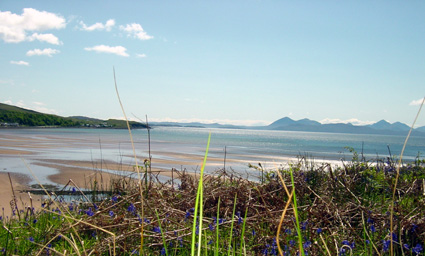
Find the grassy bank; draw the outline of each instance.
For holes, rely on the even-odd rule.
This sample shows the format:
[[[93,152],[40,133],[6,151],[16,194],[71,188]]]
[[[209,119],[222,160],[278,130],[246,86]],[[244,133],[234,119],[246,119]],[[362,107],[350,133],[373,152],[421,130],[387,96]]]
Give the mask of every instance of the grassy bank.
[[[425,162],[419,160],[401,167],[396,193],[393,218],[393,233],[391,233],[391,202],[396,173],[396,164],[394,160],[367,162],[361,161],[354,155],[352,161],[343,163],[342,167],[332,167],[326,164],[319,165],[304,159],[289,167],[263,171],[261,165],[251,166],[257,170],[260,178],[250,182],[230,170],[218,170],[215,176],[203,177],[202,221],[194,221],[195,207],[199,178],[186,172],[176,171],[176,178],[166,183],[161,183],[152,176],[144,183],[141,194],[137,182],[131,177],[114,180],[110,188],[111,196],[102,199],[98,194],[85,195],[75,187],[66,187],[75,197],[75,201],[65,201],[58,197],[45,202],[40,210],[22,209],[17,203],[14,215],[10,217],[2,216],[0,232],[0,250],[6,255],[120,255],[191,255],[192,233],[196,236],[195,248],[201,247],[201,255],[279,255],[279,246],[283,255],[296,255],[302,251],[305,255],[390,255],[393,240],[393,255],[423,255],[425,236]],[[98,181],[93,181],[92,188],[99,187]],[[298,212],[295,217],[294,204]],[[285,217],[281,217],[286,207]]]

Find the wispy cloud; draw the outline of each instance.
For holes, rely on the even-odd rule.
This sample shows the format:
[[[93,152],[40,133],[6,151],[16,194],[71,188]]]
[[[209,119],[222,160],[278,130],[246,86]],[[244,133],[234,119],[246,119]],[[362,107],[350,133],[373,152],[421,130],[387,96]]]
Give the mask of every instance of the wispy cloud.
[[[58,111],[54,109],[48,108],[46,104],[42,102],[34,102],[26,103],[22,100],[17,101],[19,102],[14,103],[13,101],[9,100],[4,100],[3,103],[16,106],[27,109],[33,110],[38,112],[57,115],[58,113]]]
[[[97,46],[83,48],[87,51],[93,51],[101,53],[110,53],[115,54],[121,56],[127,57],[130,55],[126,52],[127,50],[125,47],[121,46],[114,46],[114,47],[103,45],[99,45]]]
[[[425,98],[421,98],[421,99],[411,101],[409,104],[411,106],[417,106],[421,105],[424,99]]]
[[[18,65],[29,66],[29,63],[25,61],[10,61],[11,64]]]
[[[148,56],[145,54],[137,54],[136,56],[139,58],[145,58]]]
[[[62,17],[53,13],[38,10],[31,8],[24,8],[21,15],[9,12],[11,11],[0,12],[0,38],[7,43],[17,43],[25,41],[29,41],[38,40],[59,45],[59,40],[51,34],[39,34],[35,33],[30,36],[26,35],[28,31],[41,31],[55,29],[61,29],[66,27],[66,20]]]
[[[122,26],[121,24],[120,29],[128,34],[127,35],[127,36],[136,38],[142,40],[148,40],[153,38],[153,36],[148,35],[144,30],[141,25],[136,23],[131,23],[133,24],[127,24],[126,26]]]
[[[326,118],[320,121],[319,122],[323,124],[329,124],[342,123],[346,124],[350,123],[354,125],[367,125],[375,123],[375,121],[365,121],[354,118],[349,119],[345,120],[339,119]]]
[[[13,80],[9,79],[10,80],[0,80],[0,85],[14,85],[15,84]]]
[[[87,26],[84,22],[80,21],[80,25],[82,26],[82,30],[87,31],[93,31],[98,30],[103,31],[101,30],[111,31],[112,27],[115,26],[115,20],[113,19],[109,19],[105,24],[98,22],[90,26]]]
[[[42,50],[40,49],[29,50],[26,54],[28,56],[35,56],[33,55],[40,56],[45,55],[51,57],[55,54],[61,53],[60,52],[60,51],[56,49],[46,48]]]

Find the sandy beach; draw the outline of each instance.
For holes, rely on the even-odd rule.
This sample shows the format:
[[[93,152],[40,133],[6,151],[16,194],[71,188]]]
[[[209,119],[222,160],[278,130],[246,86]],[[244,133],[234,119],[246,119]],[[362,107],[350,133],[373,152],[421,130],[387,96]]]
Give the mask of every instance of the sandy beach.
[[[28,176],[18,173],[0,173],[0,206],[2,210],[1,215],[4,219],[7,216],[11,216],[12,212],[12,205],[14,208],[14,203],[10,201],[14,201],[14,194],[16,201],[18,210],[24,210],[28,207],[37,207],[41,205],[40,201],[41,197],[36,195],[30,195],[21,191],[31,189],[28,185],[29,181],[31,180]],[[11,184],[12,182],[13,188],[13,192]],[[9,180],[9,174],[11,175]]]

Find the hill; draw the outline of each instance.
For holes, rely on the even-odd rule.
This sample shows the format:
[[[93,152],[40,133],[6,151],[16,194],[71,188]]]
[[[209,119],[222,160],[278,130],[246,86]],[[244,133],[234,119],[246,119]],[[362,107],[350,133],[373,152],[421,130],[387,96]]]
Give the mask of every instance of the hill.
[[[126,122],[123,120],[118,120],[114,119],[104,120],[80,116],[68,117],[63,117],[55,115],[42,113],[35,111],[14,106],[6,104],[0,103],[0,126],[5,127],[79,127],[102,128],[107,128],[122,129],[127,128]],[[142,123],[131,121],[129,126],[132,128],[146,128],[146,125]]]

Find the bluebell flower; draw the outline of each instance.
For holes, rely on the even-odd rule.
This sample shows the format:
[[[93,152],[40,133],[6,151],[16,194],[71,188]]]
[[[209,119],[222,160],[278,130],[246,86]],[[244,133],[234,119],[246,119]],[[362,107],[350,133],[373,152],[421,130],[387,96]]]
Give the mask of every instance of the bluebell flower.
[[[28,239],[29,241],[34,242],[34,239],[31,235]]]
[[[256,231],[253,229],[251,233],[253,237],[254,236],[255,238],[256,234]]]
[[[392,240],[396,242],[398,242],[398,237],[397,236],[393,231],[392,236]]]
[[[72,194],[76,193],[76,188],[74,186],[72,189]]]
[[[86,212],[87,215],[89,216],[93,216],[94,215],[94,211],[93,213],[92,208],[89,208]]]
[[[164,246],[161,250],[160,254],[162,255],[166,255],[166,251]]]
[[[403,246],[406,250],[410,250],[410,246],[407,244],[403,244]]]
[[[128,208],[127,211],[134,214],[136,211],[136,210],[135,206],[131,203]]]
[[[117,196],[114,195],[111,199],[115,204],[118,200]]]
[[[144,222],[148,224],[150,224],[150,220],[146,218],[144,218]]]
[[[387,252],[390,246],[391,241],[389,240],[382,240],[383,244],[383,248],[384,252]]]
[[[303,246],[304,250],[307,250],[312,244],[308,239],[304,244],[303,242]]]
[[[209,245],[213,244],[213,240],[211,240],[208,242],[208,246]]]
[[[301,222],[301,229],[305,231],[307,227],[308,223],[308,221],[304,221],[306,222]]]
[[[295,241],[294,240],[290,240],[289,242],[290,246],[295,246]]]
[[[156,227],[153,228],[153,231],[160,234],[161,233],[161,229],[160,228],[156,226]]]
[[[370,225],[372,226],[370,228],[372,233],[375,233],[376,231],[376,229],[374,225]]]
[[[210,231],[213,231],[215,229],[214,225],[210,223],[209,226]]]
[[[37,223],[37,219],[34,219],[33,222],[33,224],[36,224]]]
[[[291,234],[291,229],[285,229],[284,233],[285,232],[287,234]]]
[[[423,251],[423,248],[421,244],[417,244],[413,249],[412,247],[412,252],[416,254],[417,255]]]
[[[114,213],[111,209],[109,212],[109,216],[112,217],[114,216]]]
[[[319,228],[316,230],[317,234],[321,234],[322,232],[322,228]]]
[[[185,215],[184,221],[186,221],[191,215],[191,214],[188,210]]]

